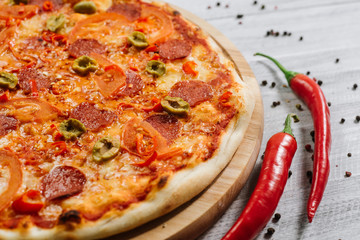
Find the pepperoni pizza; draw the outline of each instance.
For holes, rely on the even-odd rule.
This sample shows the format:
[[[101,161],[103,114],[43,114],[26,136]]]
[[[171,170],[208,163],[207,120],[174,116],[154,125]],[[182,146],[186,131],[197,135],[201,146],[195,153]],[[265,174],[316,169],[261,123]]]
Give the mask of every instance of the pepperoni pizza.
[[[0,237],[9,239],[100,238],[126,231],[167,213],[195,196],[209,185],[230,160],[241,140],[250,120],[254,104],[251,91],[236,72],[233,64],[213,41],[197,26],[184,19],[179,12],[162,3],[150,3],[137,0],[123,1],[99,0],[86,1],[66,0],[0,0]]]

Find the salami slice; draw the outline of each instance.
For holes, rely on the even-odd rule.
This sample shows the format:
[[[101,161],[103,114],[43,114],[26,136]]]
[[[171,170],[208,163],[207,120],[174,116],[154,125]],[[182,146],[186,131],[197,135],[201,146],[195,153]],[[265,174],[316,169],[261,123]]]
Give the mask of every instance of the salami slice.
[[[175,39],[171,39],[163,43],[159,46],[159,55],[164,58],[171,60],[182,58],[186,57],[191,53],[192,47],[188,41]]]
[[[177,83],[172,87],[170,93],[168,94],[172,97],[179,97],[183,99],[188,102],[191,107],[195,106],[200,103],[210,99],[213,97],[212,89],[211,86],[204,82],[197,80],[189,80],[187,81],[182,81]]]
[[[0,137],[7,135],[7,134],[13,130],[16,130],[18,126],[19,122],[18,120],[12,117],[8,117],[4,115],[0,115]]]
[[[124,16],[130,21],[134,21],[140,17],[141,15],[141,7],[138,5],[128,3],[124,3],[122,4],[115,4],[110,7],[107,11],[107,12],[111,12],[119,14]]]
[[[180,130],[181,124],[178,120],[178,119],[171,115],[165,114],[155,114],[145,119],[145,121],[151,124],[163,137],[167,139],[168,143],[174,142],[172,141],[177,138]]]
[[[36,82],[36,86],[37,90],[44,89],[48,89],[51,87],[51,83],[50,79],[46,78],[44,75],[37,71],[37,69],[33,68],[24,68],[19,71],[18,78],[18,83],[21,89],[23,89],[24,93],[27,94],[31,93],[32,89],[31,83],[30,80],[34,80]]]
[[[95,105],[87,102],[82,102],[84,103],[79,104],[72,112],[70,116],[72,118],[74,118],[80,121],[85,125],[87,129],[96,131],[102,127],[104,127],[111,124],[114,120],[116,116],[113,112],[108,111],[104,110],[101,110],[95,107]]]
[[[81,56],[85,55],[89,56],[90,53],[104,54],[106,51],[106,46],[94,39],[78,39],[69,46],[69,52],[71,57],[77,58]]]
[[[71,166],[59,166],[54,169],[41,180],[41,191],[43,195],[47,200],[51,200],[62,197],[62,198],[69,197],[82,191],[84,186],[86,182],[86,176],[78,169]]]
[[[131,70],[127,70],[126,73],[126,87],[120,91],[119,91],[117,95],[120,96],[131,96],[143,89],[144,85],[144,83],[141,77],[135,72]]]

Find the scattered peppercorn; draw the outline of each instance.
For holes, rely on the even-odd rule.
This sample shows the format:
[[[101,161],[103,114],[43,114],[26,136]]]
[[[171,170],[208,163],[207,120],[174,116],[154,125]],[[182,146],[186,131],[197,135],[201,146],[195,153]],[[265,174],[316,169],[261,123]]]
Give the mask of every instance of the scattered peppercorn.
[[[284,31],[283,34],[283,36],[287,36],[287,31]]]
[[[313,162],[314,160],[314,154],[312,154],[311,159]]]
[[[292,117],[295,123],[299,122],[300,120],[298,116],[294,114],[293,113]]]
[[[342,118],[341,117],[340,124],[342,124],[346,121],[344,120],[346,119]]]
[[[275,230],[274,228],[269,228],[268,227],[267,232],[266,234],[270,235],[274,234]]]
[[[350,157],[353,155],[350,153],[348,153],[347,156]]]
[[[241,20],[240,22],[239,20],[238,24],[242,24]]]
[[[267,85],[267,81],[265,80],[264,79],[261,83],[262,86],[266,86]]]
[[[238,14],[237,17],[239,19],[243,18],[243,14]]]
[[[274,219],[276,222],[280,220],[281,216],[281,214],[277,213],[275,213],[274,218]]]
[[[340,60],[338,57],[335,61],[335,63],[338,63]]]
[[[306,174],[308,178],[312,178],[312,171],[307,171]]]
[[[288,178],[290,178],[292,174],[292,171],[290,169],[288,173]]]
[[[329,102],[327,103],[328,107],[331,107],[331,102]]]
[[[356,90],[358,86],[359,85],[355,84],[353,86],[353,90]]]
[[[225,8],[229,8],[229,5],[227,4],[226,3]]]
[[[311,145],[310,144],[306,144],[305,146],[305,150],[308,152],[312,152],[313,151]]]
[[[216,5],[217,6],[219,7],[221,4],[220,2],[217,2]]]
[[[302,35],[299,39],[299,41],[302,41],[303,39]]]
[[[276,85],[276,83],[274,82],[271,83],[271,88],[274,88]]]
[[[262,154],[261,157],[262,161],[264,158],[264,154]]]
[[[265,9],[265,5],[262,5],[261,8],[261,10],[264,10]]]
[[[302,105],[300,104],[296,104],[296,108],[300,111],[303,111]]]
[[[320,86],[324,83],[320,80],[317,81],[319,82],[317,82],[319,86]]]
[[[280,35],[279,34],[281,33],[277,32],[275,34],[276,37]]]
[[[315,133],[315,131],[313,129],[310,133],[310,136],[313,137],[314,137]]]
[[[211,6],[208,6],[207,9],[211,9]]]
[[[254,0],[253,5],[256,5],[257,3],[257,1],[255,1]]]
[[[359,122],[360,120],[360,116],[356,116],[355,120],[356,118],[356,122]]]
[[[306,75],[310,75],[310,71],[307,71]]]
[[[313,177],[309,178],[309,183],[312,184],[312,178]]]
[[[351,172],[347,171],[346,170],[345,175],[347,177],[349,177],[353,174]]]
[[[266,36],[270,36],[271,32],[270,34],[270,31],[267,31]]]

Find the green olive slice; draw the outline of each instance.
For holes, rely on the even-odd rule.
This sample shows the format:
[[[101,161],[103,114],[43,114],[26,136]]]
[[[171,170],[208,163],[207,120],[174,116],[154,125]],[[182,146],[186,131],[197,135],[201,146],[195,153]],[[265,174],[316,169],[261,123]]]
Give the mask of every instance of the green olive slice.
[[[147,63],[146,71],[151,74],[157,77],[159,77],[165,74],[166,70],[166,66],[163,62],[155,60],[152,60]]]
[[[96,60],[87,56],[81,56],[75,60],[72,66],[72,69],[78,74],[84,76],[88,74],[89,72],[93,72],[97,70],[98,69],[98,65],[96,61]]]
[[[115,157],[118,153],[120,149],[120,140],[110,137],[112,136],[107,136],[103,138],[102,138],[96,142],[93,148],[92,155],[94,161],[99,163],[100,162],[109,160]]]
[[[70,118],[70,119],[64,121],[60,123],[59,130],[62,134],[66,140],[73,140],[80,136],[81,135],[86,132],[86,128],[83,123],[75,119]]]
[[[134,46],[138,48],[144,48],[148,46],[149,44],[147,40],[145,35],[141,32],[137,31],[133,31],[128,37],[128,41]]]
[[[81,1],[74,5],[73,9],[76,13],[87,14],[92,14],[96,12],[97,11],[96,4],[95,6],[94,2],[88,1]]]
[[[60,14],[57,16],[53,15],[49,17],[46,23],[46,28],[49,30],[53,32],[57,32],[61,30],[64,26],[66,21],[66,18],[64,14]]]
[[[18,82],[18,77],[13,74],[6,72],[0,72],[0,86],[11,90],[15,89]]]
[[[26,4],[24,5],[28,4],[29,0],[11,0],[10,3],[10,4],[17,5],[22,4]]]
[[[161,99],[161,104],[164,110],[170,113],[178,115],[183,115],[187,114],[190,108],[190,107],[189,103],[184,100],[183,99],[178,97],[174,97],[166,96],[162,101]]]

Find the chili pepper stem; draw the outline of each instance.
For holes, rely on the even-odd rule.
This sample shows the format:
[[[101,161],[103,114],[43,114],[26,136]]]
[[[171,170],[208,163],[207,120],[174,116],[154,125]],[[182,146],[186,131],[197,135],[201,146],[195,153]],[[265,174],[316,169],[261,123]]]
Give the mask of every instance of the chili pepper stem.
[[[291,123],[291,118],[293,114],[288,114],[285,121],[285,126],[283,132],[288,134],[294,137],[293,132],[292,134]]]
[[[292,71],[287,70],[287,69],[276,60],[273,58],[267,55],[260,53],[255,53],[254,56],[262,56],[269,59],[275,63],[284,74],[287,80],[289,85],[290,85],[291,79],[293,79],[299,73]]]

